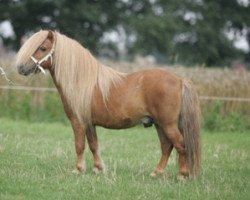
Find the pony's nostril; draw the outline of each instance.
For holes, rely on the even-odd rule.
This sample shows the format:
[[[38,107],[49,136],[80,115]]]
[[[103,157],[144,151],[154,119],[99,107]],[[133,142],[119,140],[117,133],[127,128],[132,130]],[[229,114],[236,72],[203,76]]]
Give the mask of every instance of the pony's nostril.
[[[18,69],[18,73],[22,75],[26,75],[24,76],[28,75],[30,70],[25,70],[25,67],[22,65],[21,65],[17,67]]]
[[[21,74],[23,73],[23,66],[18,66],[17,69],[18,69],[18,73]]]

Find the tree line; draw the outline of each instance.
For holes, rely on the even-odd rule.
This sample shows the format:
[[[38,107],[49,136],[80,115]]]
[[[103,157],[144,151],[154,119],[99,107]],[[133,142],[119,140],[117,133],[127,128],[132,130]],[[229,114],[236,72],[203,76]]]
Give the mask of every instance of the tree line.
[[[12,25],[15,36],[7,38],[0,34],[3,42],[4,46],[15,49],[19,49],[21,38],[25,35],[41,29],[48,29],[57,30],[77,40],[97,55],[101,53],[101,49],[108,49],[118,56],[118,46],[119,41],[114,41],[110,40],[106,41],[102,39],[104,34],[108,36],[115,32],[119,35],[121,29],[124,36],[124,47],[126,48],[127,56],[130,58],[137,54],[144,55],[152,55],[156,57],[158,61],[169,63],[179,63],[188,65],[201,64],[208,66],[221,66],[230,65],[233,61],[238,60],[245,62],[250,62],[250,55],[249,51],[244,51],[235,47],[234,42],[235,38],[240,37],[245,37],[249,47],[250,43],[250,4],[249,0],[135,0],[107,0],[107,1],[95,0],[0,0],[0,22],[8,20]]]

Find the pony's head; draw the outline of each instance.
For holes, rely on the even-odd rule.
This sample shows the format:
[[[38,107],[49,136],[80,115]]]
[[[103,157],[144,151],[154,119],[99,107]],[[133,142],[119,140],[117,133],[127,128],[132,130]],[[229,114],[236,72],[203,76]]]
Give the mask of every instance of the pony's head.
[[[32,73],[36,73],[41,72],[45,73],[45,69],[49,69],[48,70],[52,69],[53,63],[53,57],[55,41],[54,33],[52,31],[48,31],[42,30],[31,36],[24,44],[19,51],[17,55],[16,65],[19,73],[26,76]]]

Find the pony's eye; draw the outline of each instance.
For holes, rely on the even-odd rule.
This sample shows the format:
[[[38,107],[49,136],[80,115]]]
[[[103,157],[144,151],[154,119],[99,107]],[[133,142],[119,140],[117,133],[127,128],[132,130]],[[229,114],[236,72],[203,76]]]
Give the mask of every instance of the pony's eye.
[[[46,48],[43,46],[42,45],[39,49],[42,51],[46,51]]]

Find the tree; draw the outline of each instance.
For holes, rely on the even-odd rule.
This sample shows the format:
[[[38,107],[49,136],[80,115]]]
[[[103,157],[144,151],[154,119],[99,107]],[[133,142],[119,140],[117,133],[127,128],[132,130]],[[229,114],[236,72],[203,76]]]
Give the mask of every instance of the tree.
[[[12,42],[15,49],[19,48],[20,44],[19,42],[23,36],[27,33],[36,31],[40,29],[55,29],[83,43],[92,50],[96,49],[98,45],[98,41],[104,32],[110,29],[112,29],[118,19],[116,11],[109,12],[115,4],[116,0],[103,1],[83,0],[54,0],[56,1],[48,0],[44,1],[36,0],[22,0],[18,1],[12,0],[5,0],[1,2],[0,11],[0,21],[9,20],[13,27],[16,36]]]
[[[232,46],[234,41],[228,38],[226,32],[232,29],[241,32],[246,29],[250,31],[249,26],[250,21],[249,16],[249,5],[242,6],[237,0],[187,0],[168,0],[170,1],[158,0],[151,1],[145,0],[138,1],[128,1],[125,7],[124,21],[124,25],[129,34],[135,34],[137,39],[133,46],[130,47],[131,51],[143,54],[152,54],[160,56],[166,62],[174,62],[178,61],[185,64],[205,64],[209,66],[218,65],[228,65],[234,59],[244,56],[244,52]]]
[[[79,41],[86,46],[96,53],[98,53],[97,49],[100,43],[100,39],[104,32],[114,29],[119,18],[118,13],[115,7],[116,0],[103,1],[91,0],[64,0],[62,1],[58,0],[54,2],[56,6],[55,15],[56,28],[62,32],[66,34]]]
[[[227,65],[233,60],[245,55],[242,50],[236,49],[233,45],[234,40],[230,39],[227,35],[229,31],[233,28],[233,21],[237,22],[241,21],[243,23],[249,21],[249,17],[245,18],[249,14],[241,12],[246,8],[239,4],[237,0],[205,0],[198,4],[194,4],[192,12],[197,13],[196,15],[201,17],[192,25],[188,29],[192,30],[195,34],[195,40],[193,43],[188,41],[182,45],[187,49],[185,56],[191,57],[192,51],[188,51],[188,49],[193,49],[193,53],[197,56],[199,63],[204,62],[207,66],[220,65]]]
[[[46,0],[42,1],[38,0],[0,0],[0,21],[9,20],[13,27],[16,38],[9,40],[2,37],[6,45],[12,45],[16,50],[20,45],[19,41],[25,34],[36,31],[42,28],[47,29],[55,29],[79,41],[96,54],[99,52],[102,44],[101,38],[110,31],[116,31],[124,30],[126,37],[126,42],[127,52],[132,56],[136,54],[146,55],[151,54],[157,57],[158,61],[172,63],[176,62],[189,65],[192,64],[204,64],[208,66],[221,66],[230,64],[234,59],[243,59],[250,62],[250,56],[249,51],[246,53],[238,49],[233,45],[234,41],[234,37],[228,37],[228,33],[235,35],[241,35],[246,37],[250,46],[250,5],[249,1],[237,0],[138,0],[111,0],[107,1],[95,0]]]
[[[15,37],[13,41],[12,42],[14,48],[16,49],[20,47],[20,43],[21,39],[25,34],[42,28],[43,27],[51,27],[50,21],[45,20],[46,17],[51,18],[52,18],[52,14],[55,7],[52,1],[48,1],[30,0],[22,0],[18,1],[10,0],[5,0],[1,2],[0,10],[1,16],[0,14],[0,19],[1,21],[5,20],[9,20],[11,23],[13,27],[13,29],[15,33]]]

